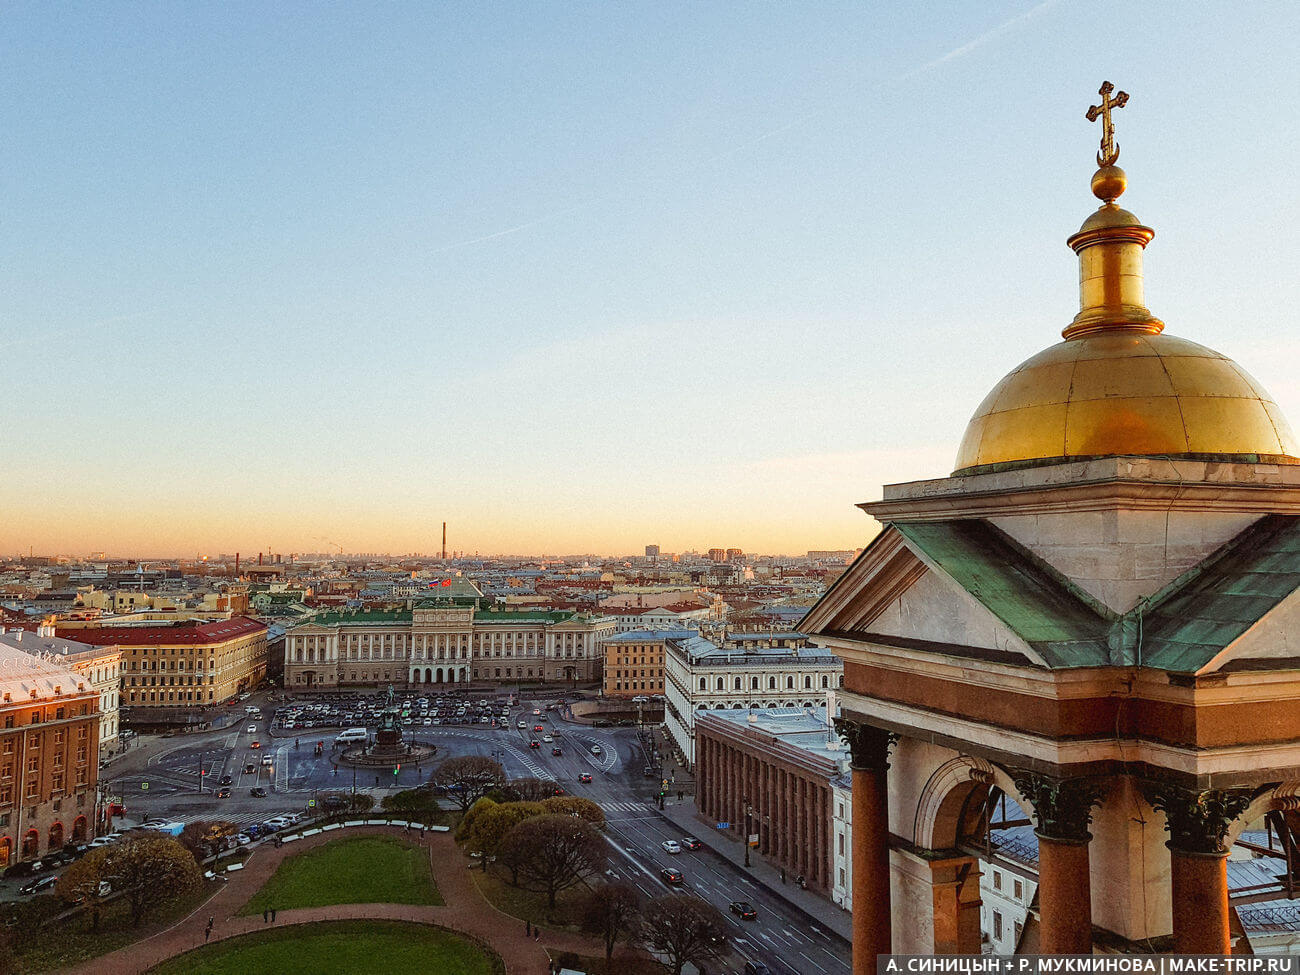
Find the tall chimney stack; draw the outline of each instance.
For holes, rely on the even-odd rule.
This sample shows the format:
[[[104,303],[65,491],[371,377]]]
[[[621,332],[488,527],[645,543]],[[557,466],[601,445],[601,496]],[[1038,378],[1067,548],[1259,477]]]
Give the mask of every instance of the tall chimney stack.
[[[447,556],[447,548],[446,544],[447,540],[447,523],[444,521],[442,525],[442,560],[446,562]]]
[[[239,577],[240,563],[240,553],[236,551],[235,559],[234,574],[236,581]]]
[[[258,564],[259,566],[263,565],[263,553],[259,551],[258,556]]]

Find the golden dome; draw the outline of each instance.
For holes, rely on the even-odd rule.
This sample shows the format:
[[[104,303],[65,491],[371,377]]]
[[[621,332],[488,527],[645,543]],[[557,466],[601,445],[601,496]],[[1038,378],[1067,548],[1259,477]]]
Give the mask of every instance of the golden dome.
[[[1163,334],[1164,324],[1144,306],[1142,254],[1155,232],[1113,201],[1126,189],[1127,177],[1113,162],[1118,150],[1098,158],[1104,164],[1093,177],[1092,188],[1102,205],[1067,242],[1079,257],[1081,308],[1062,334],[1066,340],[1028,359],[997,384],[980,405],[964,433],[954,473],[967,474],[1003,467],[1034,466],[1101,456],[1174,456],[1225,461],[1300,464],[1300,445],[1273,398],[1243,369],[1225,356],[1192,342]]]
[[[971,473],[997,465],[1026,466],[1101,456],[1129,455],[1202,457],[1224,460],[1300,463],[1300,445],[1278,406],[1258,382],[1232,360],[1199,344],[1173,336],[1130,329],[1099,330],[1053,345],[1018,366],[988,394],[969,423],[957,457],[957,473]]]

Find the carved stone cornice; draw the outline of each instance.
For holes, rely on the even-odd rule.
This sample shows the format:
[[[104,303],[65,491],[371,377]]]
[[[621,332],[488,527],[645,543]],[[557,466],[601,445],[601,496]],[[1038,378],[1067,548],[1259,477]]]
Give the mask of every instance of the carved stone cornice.
[[[1170,837],[1167,847],[1178,852],[1208,855],[1225,855],[1229,852],[1225,839],[1231,825],[1249,806],[1255,793],[1248,789],[1228,789],[1192,790],[1161,783],[1145,783],[1142,788],[1143,794],[1155,809],[1164,812]]]
[[[851,754],[851,767],[856,770],[884,773],[889,767],[888,757],[889,747],[898,740],[898,735],[857,720],[839,717],[834,719],[834,726],[837,734],[849,749]]]
[[[1085,843],[1092,838],[1088,830],[1093,807],[1100,803],[1106,791],[1104,784],[1098,780],[1084,778],[1062,779],[1050,777],[1034,771],[1012,769],[1012,778],[1021,796],[1031,804],[1038,836],[1051,840]]]

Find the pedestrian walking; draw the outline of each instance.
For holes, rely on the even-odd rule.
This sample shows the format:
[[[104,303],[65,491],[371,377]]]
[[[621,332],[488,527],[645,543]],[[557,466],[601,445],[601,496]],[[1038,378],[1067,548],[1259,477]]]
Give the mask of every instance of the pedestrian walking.
[[[270,914],[271,912],[271,922],[274,923],[276,919],[276,909],[272,908]]]
[[[533,933],[534,935],[534,941],[536,942],[540,940],[540,928],[534,927]]]
[[[211,928],[214,926],[215,920],[215,916],[210,916],[207,927]]]
[[[787,876],[786,871],[783,866],[780,870],[780,880],[783,885],[787,883]]]
[[[269,909],[265,909],[263,913],[264,924],[269,921],[269,913],[270,915]]]
[[[204,940],[206,944],[210,937],[212,930],[210,926],[205,928],[204,935]]]

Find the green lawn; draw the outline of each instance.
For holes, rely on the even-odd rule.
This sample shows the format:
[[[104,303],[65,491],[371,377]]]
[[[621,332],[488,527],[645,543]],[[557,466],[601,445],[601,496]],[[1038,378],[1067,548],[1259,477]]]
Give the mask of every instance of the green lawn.
[[[280,975],[397,975],[437,973],[441,975],[499,975],[505,970],[499,958],[465,937],[431,926],[389,921],[340,921],[276,928],[205,946],[175,957],[150,970],[148,975],[248,975],[253,972]]]
[[[240,911],[246,915],[260,914],[267,909],[282,910],[344,904],[381,903],[439,905],[443,903],[431,877],[427,850],[393,837],[365,836],[338,840],[285,859],[271,878]]]

